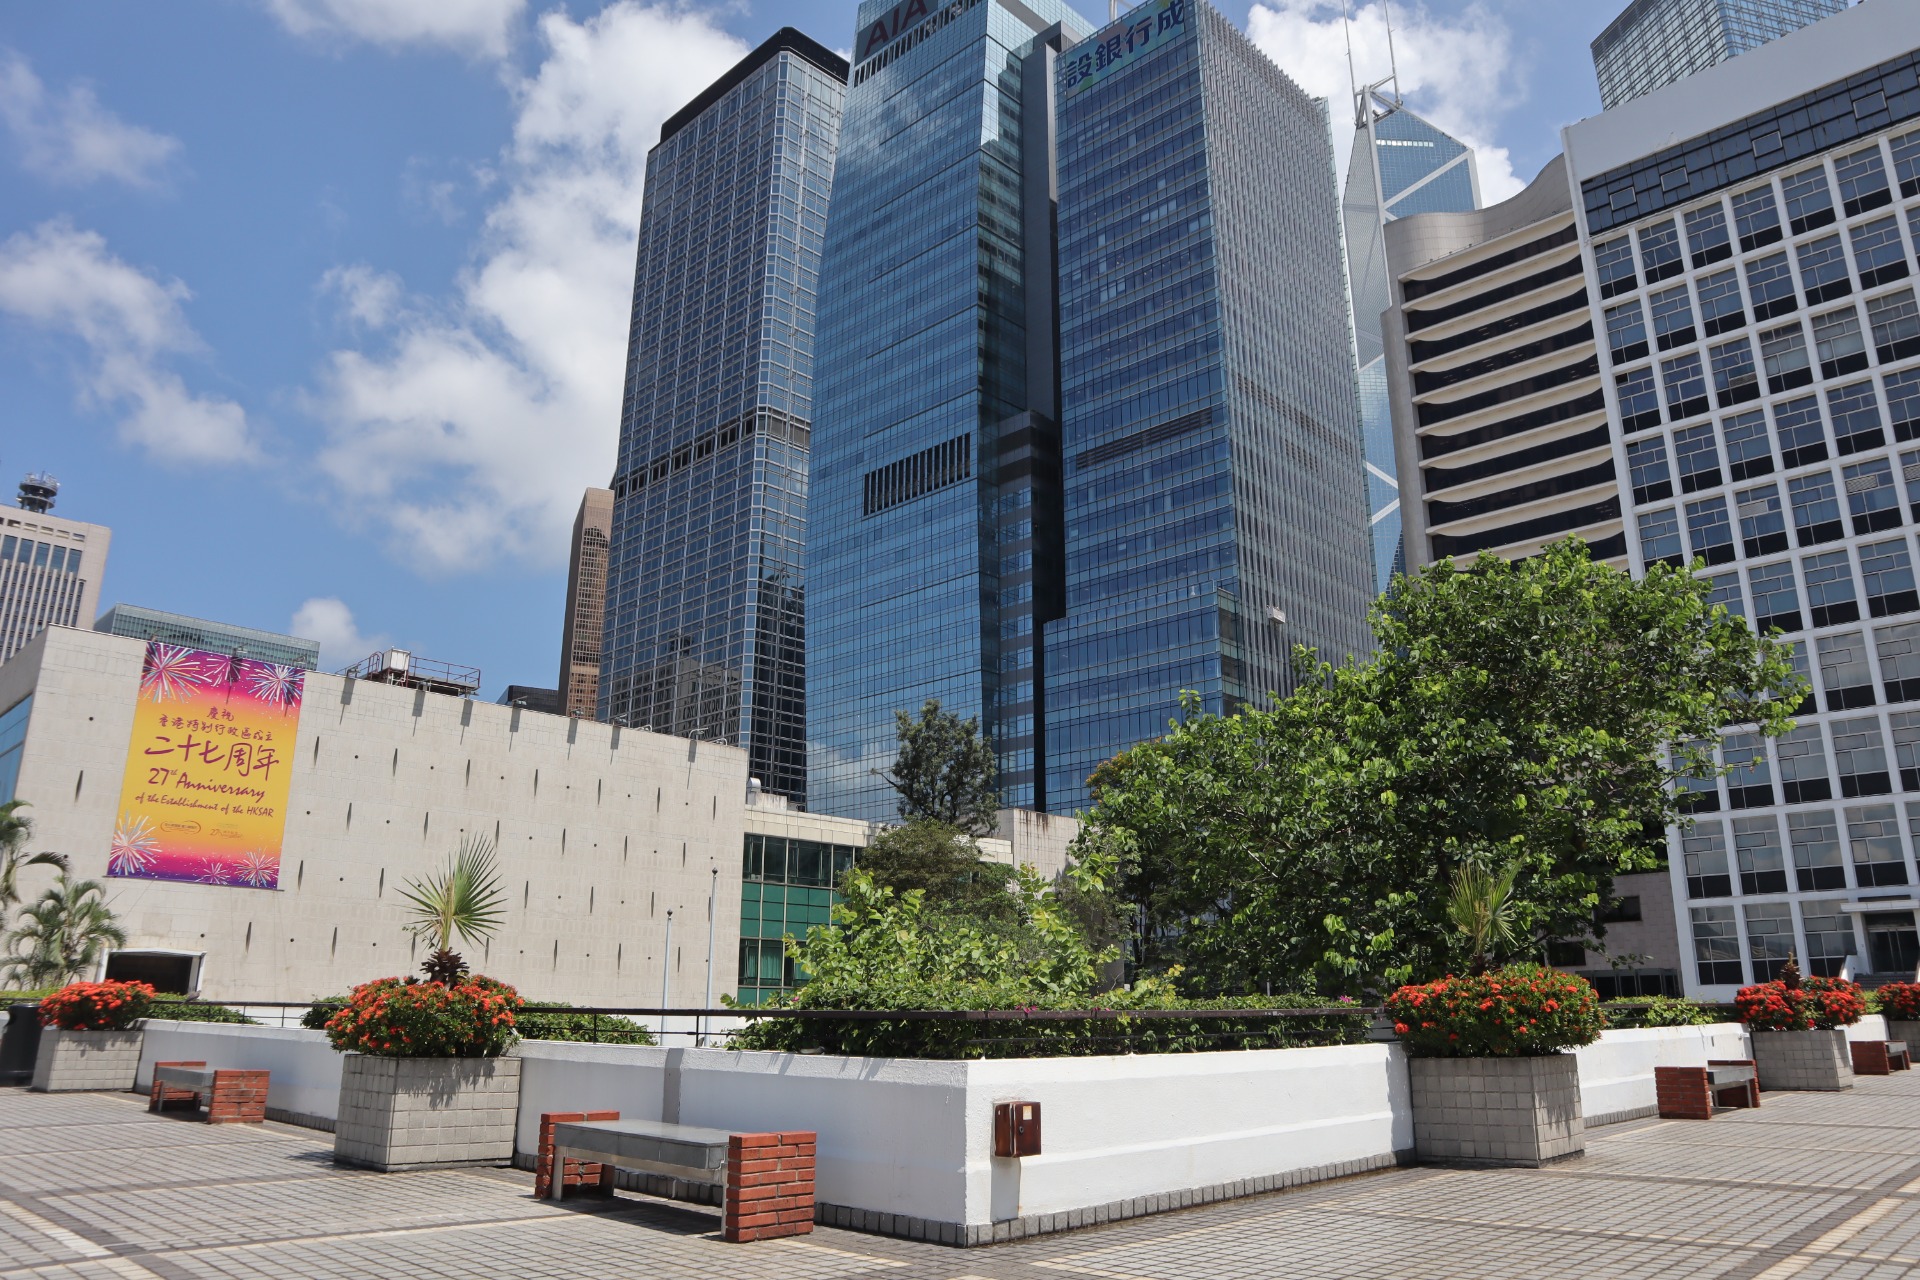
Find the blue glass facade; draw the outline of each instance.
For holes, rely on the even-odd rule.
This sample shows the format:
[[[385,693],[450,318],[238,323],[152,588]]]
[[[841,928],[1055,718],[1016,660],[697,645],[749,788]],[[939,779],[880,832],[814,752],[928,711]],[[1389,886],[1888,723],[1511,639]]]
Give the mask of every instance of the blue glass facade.
[[[1604,108],[1611,109],[1845,9],[1852,0],[1635,0],[1592,42],[1591,49]]]
[[[1046,508],[1044,470],[1057,433],[1042,404],[1053,386],[1049,349],[1030,361],[1029,340],[1045,342],[1047,325],[1029,326],[1029,240],[1027,184],[1046,177],[1051,118],[1044,99],[1029,109],[1026,61],[1089,29],[1062,0],[963,0],[947,5],[869,0],[860,7],[823,271],[809,576],[808,710],[809,802],[816,810],[871,819],[893,817],[896,797],[874,773],[894,761],[896,709],[915,710],[930,696],[961,716],[978,716],[1002,753],[1003,791],[1009,803],[1033,803],[1040,712],[1030,697],[1019,714],[999,697],[1004,686],[1034,686],[1032,668],[1003,670],[1002,631],[1027,630],[1023,651],[1033,663],[1034,565],[1047,551],[1002,535]],[[1022,466],[1021,483],[1002,485],[1002,458]]]
[[[1046,807],[1067,813],[1085,805],[1087,774],[1118,750],[1163,733],[1188,689],[1217,712],[1291,687],[1290,646],[1303,642],[1336,659],[1371,647],[1364,617],[1372,596],[1359,412],[1325,107],[1294,85],[1226,19],[1201,0],[1153,0],[1061,56],[1059,84],[1059,296],[1066,617],[1045,626]]]
[[[669,122],[648,159],[617,470],[598,716],[636,728],[723,740],[749,749],[751,772],[771,791],[805,801],[805,538],[816,300],[848,66],[843,60],[794,30],[784,28]]]

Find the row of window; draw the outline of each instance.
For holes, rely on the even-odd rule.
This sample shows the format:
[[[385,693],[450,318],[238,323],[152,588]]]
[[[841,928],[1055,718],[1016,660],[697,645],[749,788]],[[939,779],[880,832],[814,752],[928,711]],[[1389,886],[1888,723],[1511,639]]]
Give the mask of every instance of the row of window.
[[[1689,912],[1698,979],[1704,985],[1741,985],[1751,981],[1768,981],[1778,976],[1789,959],[1797,958],[1803,971],[1823,976],[1838,976],[1850,957],[1864,960],[1870,970],[1893,972],[1913,953],[1916,943],[1912,912],[1863,915],[1867,943],[1861,946],[1854,917],[1838,899],[1765,902],[1695,907]],[[1800,928],[1795,929],[1796,907]]]
[[[13,563],[54,573],[79,574],[83,562],[83,553],[81,549],[9,535],[0,536],[0,565]]]
[[[1808,809],[1785,814],[1786,839],[1783,845],[1780,820],[1770,815],[1699,821],[1681,838],[1688,898],[1702,899],[1780,894],[1796,889],[1802,892],[1858,890],[1905,886],[1912,882],[1897,805],[1886,803],[1848,807],[1842,810]],[[1908,830],[1920,836],[1920,803],[1905,804]]]
[[[1734,561],[1737,549],[1751,560],[1786,551],[1790,545],[1806,548],[1899,528],[1906,518],[1902,494],[1920,519],[1920,450],[1900,454],[1898,477],[1894,461],[1884,456],[1841,467],[1837,486],[1834,472],[1827,468],[1773,482],[1735,491],[1731,498],[1716,494],[1675,507],[1644,511],[1637,516],[1646,563],[1665,562],[1682,568],[1693,558],[1712,566]],[[1880,550],[1896,559],[1874,568],[1897,573],[1904,564],[1896,548],[1889,546]],[[1891,604],[1874,612],[1878,617],[1915,606]],[[1644,487],[1656,495],[1665,482]],[[1681,542],[1683,514],[1687,543]]]

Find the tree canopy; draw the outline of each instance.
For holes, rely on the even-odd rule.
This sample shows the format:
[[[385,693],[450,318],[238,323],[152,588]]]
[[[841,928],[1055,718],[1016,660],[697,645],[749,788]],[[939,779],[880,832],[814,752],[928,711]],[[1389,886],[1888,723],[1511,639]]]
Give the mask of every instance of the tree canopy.
[[[903,896],[915,890],[922,892],[927,910],[934,912],[955,912],[981,920],[1008,920],[1014,914],[1014,903],[1008,889],[1015,872],[1009,865],[981,861],[979,847],[969,835],[951,826],[926,819],[918,819],[880,833],[859,855],[859,867],[877,886]]]
[[[899,750],[893,769],[880,775],[899,794],[899,816],[908,821],[929,820],[979,838],[995,830],[999,805],[997,761],[991,743],[980,734],[978,717],[963,719],[942,709],[938,699],[928,699],[917,718],[896,710]]]
[[[1518,864],[1502,921],[1516,939],[1598,941],[1594,915],[1618,874],[1659,866],[1658,831],[1683,819],[1671,783],[1725,772],[1712,753],[1722,731],[1743,724],[1770,735],[1786,731],[1805,691],[1785,648],[1710,601],[1708,583],[1661,564],[1640,581],[1593,559],[1573,540],[1525,561],[1442,562],[1396,581],[1371,614],[1378,656],[1333,667],[1298,651],[1303,678],[1295,695],[1232,716],[1202,715],[1196,699],[1166,737],[1128,750],[1096,770],[1085,848],[1112,863],[1112,882],[1137,913],[1136,961],[1150,971],[1184,964],[1187,984],[1224,992],[1317,983],[1323,990],[1355,991],[1465,967],[1474,944],[1449,918],[1453,883],[1463,867],[1497,875]]]

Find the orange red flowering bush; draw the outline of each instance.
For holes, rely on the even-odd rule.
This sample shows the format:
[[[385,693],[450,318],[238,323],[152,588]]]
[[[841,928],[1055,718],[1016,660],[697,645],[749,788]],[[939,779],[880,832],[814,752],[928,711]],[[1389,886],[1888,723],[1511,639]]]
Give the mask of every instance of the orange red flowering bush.
[[[1594,1042],[1604,1026],[1596,991],[1585,979],[1535,965],[1514,965],[1481,976],[1447,977],[1434,982],[1402,987],[1389,996],[1384,1005],[1397,1033],[1412,1054],[1433,1057],[1539,1056]]]
[[[1744,987],[1736,994],[1734,1003],[1742,1021],[1753,1031],[1797,1031],[1838,1028],[1858,1022],[1867,1010],[1863,989],[1857,984],[1840,978],[1806,977],[1796,989],[1779,980]]]
[[[454,984],[387,977],[354,987],[346,1004],[325,1021],[325,1030],[334,1049],[388,1057],[489,1057],[501,1054],[517,1039],[516,1015],[523,1002],[513,987],[483,976],[470,975]]]
[[[1882,1013],[1890,1019],[1909,1021],[1920,1020],[1920,983],[1906,982],[1890,982],[1879,987],[1876,992]]]
[[[42,1026],[72,1031],[118,1030],[130,1027],[133,1022],[148,1015],[156,995],[155,988],[144,982],[107,981],[73,983],[41,999],[38,1013]]]

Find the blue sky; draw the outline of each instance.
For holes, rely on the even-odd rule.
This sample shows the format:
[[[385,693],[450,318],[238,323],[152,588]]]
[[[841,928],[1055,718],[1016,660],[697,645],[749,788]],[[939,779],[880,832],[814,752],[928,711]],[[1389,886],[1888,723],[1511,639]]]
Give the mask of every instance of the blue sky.
[[[664,118],[778,25],[795,25],[843,51],[852,44],[855,0],[557,4],[544,0],[171,0],[163,6],[70,1],[0,6],[0,493],[31,469],[62,479],[61,514],[111,525],[116,535],[102,597],[313,636],[335,668],[386,642],[483,669],[489,698],[508,683],[554,683],[568,530],[582,487],[605,483],[612,463],[644,158]],[[1488,198],[1507,194],[1557,152],[1557,127],[1599,109],[1585,46],[1616,7],[1582,0],[1433,0],[1392,5],[1403,85],[1413,106],[1480,146]],[[1338,0],[1223,0],[1222,7],[1312,92],[1344,95],[1348,76]],[[1363,78],[1386,74],[1380,0],[1356,5],[1356,52]],[[1089,17],[1105,17],[1106,0],[1077,0]]]

